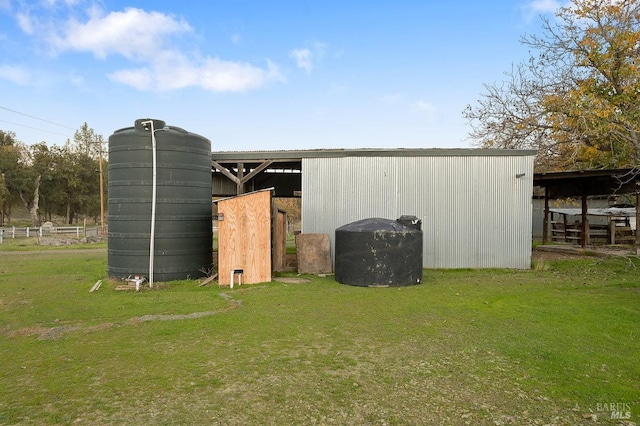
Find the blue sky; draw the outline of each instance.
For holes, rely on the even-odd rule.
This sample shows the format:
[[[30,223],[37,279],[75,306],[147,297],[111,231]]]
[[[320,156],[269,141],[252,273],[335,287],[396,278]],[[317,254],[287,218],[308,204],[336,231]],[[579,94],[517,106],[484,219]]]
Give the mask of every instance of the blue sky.
[[[472,146],[466,138],[470,129],[461,114],[466,105],[475,103],[485,84],[500,81],[513,64],[526,57],[527,49],[519,43],[519,36],[540,30],[540,14],[551,14],[559,5],[555,0],[433,1],[428,0],[308,1],[184,1],[0,0],[0,129],[15,132],[18,140],[30,144],[42,141],[60,146],[85,122],[106,139],[117,129],[132,126],[135,119],[151,117],[209,138],[214,151],[343,148],[444,148]]]

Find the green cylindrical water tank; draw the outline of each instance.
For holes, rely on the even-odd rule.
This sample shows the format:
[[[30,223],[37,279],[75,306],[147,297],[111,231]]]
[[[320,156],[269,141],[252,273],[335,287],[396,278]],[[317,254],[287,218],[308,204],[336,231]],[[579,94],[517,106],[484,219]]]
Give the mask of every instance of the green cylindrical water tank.
[[[163,120],[141,119],[135,121],[134,127],[124,128],[116,131],[109,138],[108,197],[108,273],[110,277],[125,278],[131,275],[142,275],[149,278],[149,274],[153,189],[153,156],[152,127],[156,142],[156,199],[153,260],[153,281],[167,281],[201,277],[209,273],[212,266],[212,233],[211,200],[212,186],[211,163],[211,142],[203,137],[176,127],[167,127]]]

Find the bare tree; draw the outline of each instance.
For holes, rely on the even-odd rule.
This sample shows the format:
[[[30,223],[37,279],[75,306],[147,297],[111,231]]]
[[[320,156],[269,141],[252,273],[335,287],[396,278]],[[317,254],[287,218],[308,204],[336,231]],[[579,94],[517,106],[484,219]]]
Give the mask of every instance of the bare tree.
[[[479,146],[506,148],[532,148],[538,150],[537,168],[547,170],[633,166],[640,162],[640,65],[638,58],[640,51],[640,3],[636,0],[573,0],[570,6],[558,9],[555,20],[542,18],[542,35],[522,36],[521,43],[533,52],[527,61],[516,65],[501,83],[484,85],[485,91],[475,106],[469,105],[463,113],[472,127],[470,136]]]

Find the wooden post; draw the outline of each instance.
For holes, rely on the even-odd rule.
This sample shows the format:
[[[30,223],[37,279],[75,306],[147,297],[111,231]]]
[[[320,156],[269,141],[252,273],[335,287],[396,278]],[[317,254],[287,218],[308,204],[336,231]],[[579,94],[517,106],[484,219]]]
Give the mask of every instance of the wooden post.
[[[549,217],[549,203],[548,190],[546,186],[545,189],[544,207],[543,230],[543,245],[546,245],[548,243],[548,239]]]
[[[588,208],[587,207],[587,197],[583,192],[582,199],[582,212],[581,219],[582,217],[581,232],[581,247],[585,248],[589,241],[589,229],[587,213]]]
[[[244,193],[244,163],[238,163],[237,166],[237,176],[238,180],[237,185],[237,195],[240,195]]]
[[[636,236],[635,240],[636,250],[636,255],[640,255],[640,234],[638,231],[638,227],[640,224],[640,192],[636,192],[636,225]]]

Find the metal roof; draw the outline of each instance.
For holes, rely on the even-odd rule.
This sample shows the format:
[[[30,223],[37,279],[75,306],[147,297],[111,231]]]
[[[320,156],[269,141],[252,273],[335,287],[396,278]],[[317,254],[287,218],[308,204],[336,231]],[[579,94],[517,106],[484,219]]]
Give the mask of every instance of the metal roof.
[[[217,196],[229,195],[237,190],[228,182],[221,175],[235,181],[231,175],[243,180],[238,186],[245,190],[245,183],[251,185],[250,190],[268,187],[276,187],[276,196],[293,196],[300,188],[300,179],[303,159],[362,158],[403,158],[464,157],[468,158],[477,157],[500,157],[533,156],[538,152],[534,150],[521,150],[462,148],[449,149],[431,148],[398,148],[392,149],[364,148],[362,149],[326,149],[292,150],[234,151],[219,151],[211,153],[214,182],[214,186],[218,183],[213,193]],[[239,168],[242,172],[240,177],[238,173]],[[245,177],[254,173],[250,178]]]
[[[444,149],[438,148],[402,148],[388,149],[365,148],[361,149],[328,149],[256,151],[215,151],[211,153],[213,160],[220,162],[254,162],[264,160],[282,161],[299,160],[306,158],[328,158],[351,157],[392,157],[396,156],[407,157],[438,156],[527,156],[534,155],[538,152],[534,150],[522,150],[463,148]]]
[[[546,187],[548,198],[557,198],[583,196],[622,194],[637,192],[640,188],[638,184],[640,177],[637,169],[609,169],[607,170],[573,171],[563,172],[535,173],[533,182],[534,186]]]

